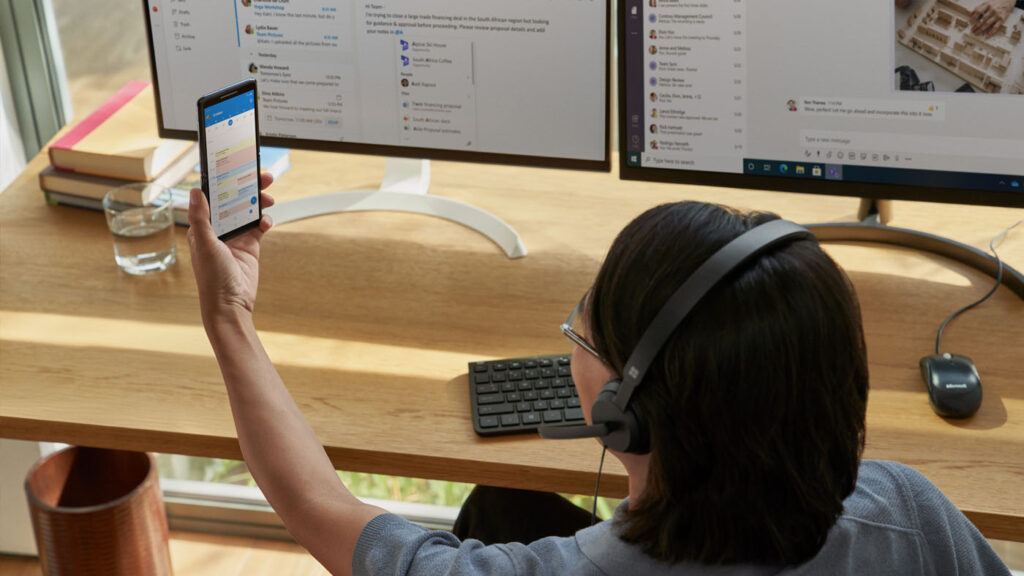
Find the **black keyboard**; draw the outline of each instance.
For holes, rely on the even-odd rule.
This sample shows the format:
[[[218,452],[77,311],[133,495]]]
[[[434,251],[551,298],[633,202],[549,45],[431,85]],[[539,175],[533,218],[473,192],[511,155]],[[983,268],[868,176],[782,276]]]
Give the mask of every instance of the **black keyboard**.
[[[583,423],[584,419],[576,389],[571,376],[569,355],[552,355],[469,363],[469,382],[474,429],[480,436],[489,436],[533,432],[542,424],[550,425]]]

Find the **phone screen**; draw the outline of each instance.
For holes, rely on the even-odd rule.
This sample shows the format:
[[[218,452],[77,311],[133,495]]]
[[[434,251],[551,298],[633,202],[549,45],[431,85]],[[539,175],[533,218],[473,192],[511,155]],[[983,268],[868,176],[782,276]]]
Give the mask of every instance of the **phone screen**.
[[[212,226],[218,237],[224,239],[254,226],[262,216],[259,201],[259,174],[257,132],[257,116],[255,104],[255,90],[248,90],[214,103],[207,104],[201,111],[203,123],[205,146],[202,150],[205,186],[210,206]]]

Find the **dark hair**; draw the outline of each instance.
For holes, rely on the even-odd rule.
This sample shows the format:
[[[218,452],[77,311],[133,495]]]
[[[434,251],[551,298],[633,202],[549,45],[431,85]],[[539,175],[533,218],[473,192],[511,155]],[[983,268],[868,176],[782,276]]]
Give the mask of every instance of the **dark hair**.
[[[648,555],[666,562],[800,564],[819,552],[854,488],[864,443],[868,371],[859,307],[851,283],[835,262],[812,240],[801,239],[780,246],[732,273],[702,299],[665,345],[630,402],[651,429],[651,460],[644,494],[624,516],[621,539],[639,545]],[[779,216],[765,213],[745,213],[701,202],[683,202],[655,207],[636,218],[617,237],[596,278],[587,309],[594,346],[618,374],[648,325],[675,290],[714,252],[745,231]]]

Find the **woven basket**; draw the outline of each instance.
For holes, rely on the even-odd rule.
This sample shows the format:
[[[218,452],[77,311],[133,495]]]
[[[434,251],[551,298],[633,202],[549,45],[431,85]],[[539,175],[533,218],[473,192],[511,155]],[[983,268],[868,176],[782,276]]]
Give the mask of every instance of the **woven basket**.
[[[26,478],[25,486],[43,573],[47,575],[168,576],[172,574],[169,554],[167,521],[160,490],[155,456],[147,453],[79,447],[72,447],[52,454],[36,463]]]

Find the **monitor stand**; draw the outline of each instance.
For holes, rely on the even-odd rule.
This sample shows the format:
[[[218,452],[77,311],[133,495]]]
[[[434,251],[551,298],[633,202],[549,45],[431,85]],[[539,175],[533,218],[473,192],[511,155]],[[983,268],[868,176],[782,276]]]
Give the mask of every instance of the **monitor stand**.
[[[430,176],[430,160],[424,160],[388,157],[385,174],[379,189],[343,191],[317,195],[284,202],[267,210],[276,224],[332,213],[366,211],[392,211],[422,214],[446,219],[477,231],[494,242],[512,259],[521,258],[527,254],[527,249],[518,234],[510,225],[488,212],[464,202],[429,194]]]
[[[950,239],[914,230],[893,227],[886,225],[892,218],[892,202],[887,200],[862,199],[858,215],[860,222],[811,224],[807,226],[821,241],[842,242],[871,242],[892,244],[934,253],[963,263],[996,278],[998,273],[998,265],[996,259],[991,255],[975,248]],[[1024,300],[1024,275],[1003,262],[1003,272],[1002,283]]]

